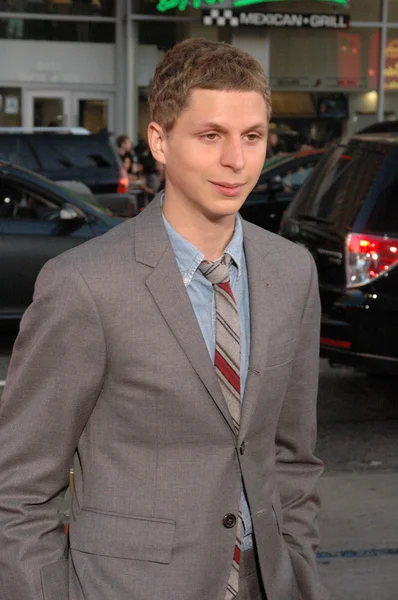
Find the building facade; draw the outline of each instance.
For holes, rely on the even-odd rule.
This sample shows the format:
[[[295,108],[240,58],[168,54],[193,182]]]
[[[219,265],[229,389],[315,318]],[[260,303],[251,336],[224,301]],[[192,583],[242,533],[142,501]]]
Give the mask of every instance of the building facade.
[[[0,126],[45,126],[49,125],[84,126],[94,132],[106,128],[116,133],[128,133],[136,140],[145,134],[148,121],[147,95],[153,71],[166,50],[178,41],[191,36],[230,42],[256,56],[270,78],[274,107],[274,120],[301,132],[308,138],[326,141],[331,137],[354,132],[377,120],[398,118],[398,0],[285,0],[281,1],[231,0],[0,0]]]

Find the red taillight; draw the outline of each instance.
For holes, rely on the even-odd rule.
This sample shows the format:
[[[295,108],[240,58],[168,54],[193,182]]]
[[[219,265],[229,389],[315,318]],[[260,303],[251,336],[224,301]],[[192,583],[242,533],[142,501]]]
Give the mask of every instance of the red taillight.
[[[339,348],[345,349],[349,349],[352,345],[351,342],[342,340],[336,340],[334,339],[321,337],[320,340],[321,344],[324,345],[333,346]]]
[[[129,181],[127,172],[124,167],[120,167],[119,174],[119,182],[117,190],[117,193],[127,193],[129,188]]]
[[[354,287],[368,283],[384,274],[394,266],[398,264],[398,239],[364,234],[351,234],[347,236],[346,245],[346,273],[347,287]]]

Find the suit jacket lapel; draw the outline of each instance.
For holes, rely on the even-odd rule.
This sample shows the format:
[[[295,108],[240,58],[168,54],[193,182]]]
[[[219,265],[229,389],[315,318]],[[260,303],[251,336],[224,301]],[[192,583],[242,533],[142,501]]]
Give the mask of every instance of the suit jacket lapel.
[[[195,371],[200,378],[233,432],[234,428],[231,416],[222,393],[213,364],[211,360],[189,297],[184,284],[170,243],[162,219],[160,200],[159,194],[145,210],[133,222],[136,260],[154,268],[146,280],[146,285],[170,329],[182,348]]]
[[[247,433],[254,405],[258,398],[263,373],[267,358],[270,326],[272,317],[273,275],[270,259],[267,261],[266,252],[257,250],[259,248],[264,249],[264,239],[263,235],[257,241],[248,228],[247,224],[243,222],[245,256],[247,265],[249,287],[251,331],[249,364],[242,409],[239,438],[243,439]]]

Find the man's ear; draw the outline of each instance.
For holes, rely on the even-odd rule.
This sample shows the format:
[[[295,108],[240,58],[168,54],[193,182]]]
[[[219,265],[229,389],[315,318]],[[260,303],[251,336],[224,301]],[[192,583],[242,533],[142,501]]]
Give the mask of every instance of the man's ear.
[[[153,156],[155,160],[164,165],[166,165],[165,147],[166,145],[166,136],[164,132],[162,127],[156,122],[153,121],[149,123],[147,133],[149,147]]]

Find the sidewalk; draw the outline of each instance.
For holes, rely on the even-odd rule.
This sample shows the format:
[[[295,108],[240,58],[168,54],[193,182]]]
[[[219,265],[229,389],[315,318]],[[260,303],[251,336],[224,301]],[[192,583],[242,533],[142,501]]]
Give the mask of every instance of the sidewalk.
[[[325,474],[321,480],[320,487],[322,502],[322,510],[320,519],[321,545],[318,556],[320,573],[324,583],[332,595],[332,600],[398,600],[398,473],[385,472],[381,473],[368,472],[364,473],[347,473]]]

